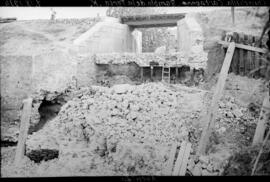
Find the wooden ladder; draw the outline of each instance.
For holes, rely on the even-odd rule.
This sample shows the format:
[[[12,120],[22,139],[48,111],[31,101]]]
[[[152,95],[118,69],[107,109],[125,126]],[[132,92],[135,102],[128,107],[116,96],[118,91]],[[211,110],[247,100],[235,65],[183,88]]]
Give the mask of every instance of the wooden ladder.
[[[170,67],[164,65],[162,68],[162,81],[169,83],[170,83],[170,69],[171,71]]]

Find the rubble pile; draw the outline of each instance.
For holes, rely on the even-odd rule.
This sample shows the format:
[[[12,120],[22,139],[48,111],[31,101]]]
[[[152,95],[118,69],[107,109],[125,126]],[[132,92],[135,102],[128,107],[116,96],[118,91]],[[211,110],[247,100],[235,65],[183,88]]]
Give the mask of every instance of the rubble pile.
[[[205,70],[206,68],[207,59],[200,57],[200,54],[190,54],[189,57],[185,57],[181,52],[176,52],[174,53],[163,54],[151,53],[143,53],[139,54],[129,53],[113,53],[95,54],[93,57],[95,61],[96,64],[125,64],[134,62],[140,66],[150,66],[150,62],[157,62],[161,67],[165,64],[169,66],[188,66],[192,68]]]
[[[219,134],[223,134],[228,130],[229,130],[233,128],[239,136],[243,139],[244,145],[249,145],[254,135],[256,127],[258,117],[251,112],[248,108],[241,106],[240,102],[235,98],[230,96],[224,96],[224,97],[219,104],[219,112],[216,124],[216,130]],[[237,142],[242,142],[239,137]]]
[[[146,171],[153,173],[162,170],[162,164],[165,159],[161,157],[157,159],[153,159],[154,157],[143,159],[144,163],[138,163],[140,157],[136,158],[137,154],[130,153],[130,147],[124,147],[126,152],[130,157],[124,160],[117,160],[117,156],[121,156],[118,152],[123,144],[134,143],[140,145],[159,146],[166,145],[159,150],[164,149],[173,142],[179,143],[183,140],[188,140],[189,125],[193,120],[197,120],[200,116],[203,104],[203,93],[186,88],[181,92],[176,92],[161,83],[150,83],[137,86],[128,84],[116,85],[110,88],[95,86],[88,88],[81,89],[81,93],[80,97],[75,97],[63,105],[57,117],[50,121],[40,130],[28,136],[26,144],[26,155],[33,160],[38,162],[44,159],[48,159],[56,153],[55,151],[59,151],[59,158],[64,157],[63,151],[75,149],[84,149],[96,156],[109,160],[110,153],[118,153],[117,155],[111,155],[116,166],[123,166],[116,170],[131,174],[147,174]],[[149,170],[144,167],[137,167],[140,166],[153,166]],[[134,163],[125,163],[126,160],[136,161]],[[41,152],[41,156],[29,154]],[[188,102],[192,98],[191,94],[196,100]],[[160,153],[156,149],[154,156]],[[47,156],[43,153],[47,151]],[[89,90],[95,90],[91,93]],[[157,165],[155,160],[159,161]]]
[[[46,176],[47,174],[60,176],[73,175],[162,175],[168,161],[172,143],[175,142],[179,144],[184,140],[191,142],[193,150],[190,155],[187,170],[187,175],[221,175],[224,170],[225,161],[231,155],[222,150],[210,150],[210,155],[197,158],[194,155],[199,136],[191,136],[196,121],[200,121],[206,110],[205,106],[211,102],[211,94],[202,90],[183,86],[165,85],[161,83],[148,83],[140,85],[131,85],[127,84],[115,85],[110,88],[98,86],[80,88],[73,91],[69,101],[63,105],[57,116],[52,120],[46,123],[42,129],[28,136],[26,144],[26,155],[35,162],[33,169],[37,170],[34,175]],[[248,110],[240,106],[236,99],[230,96],[225,96],[220,100],[216,124],[216,130],[218,140],[230,134],[233,128],[234,132],[242,126],[247,130],[254,119],[247,114]],[[213,149],[218,145],[209,140]],[[239,130],[238,134],[246,138],[246,134],[242,134]]]
[[[222,174],[223,170],[224,170],[225,162],[220,160],[218,157],[214,156],[200,156],[196,158],[193,155],[189,160],[187,168],[187,174],[194,176],[216,176]]]
[[[39,149],[57,149],[61,146],[76,144],[84,145],[86,142],[91,143],[94,136],[100,135],[106,138],[114,137],[115,139],[122,140],[136,141],[142,143],[148,141],[152,143],[164,143],[176,141],[180,142],[183,138],[187,137],[187,129],[184,124],[190,122],[193,115],[194,119],[199,115],[201,108],[192,106],[197,103],[184,104],[188,96],[179,92],[171,91],[162,84],[149,83],[136,86],[126,84],[116,85],[111,88],[101,87],[97,86],[92,88],[97,92],[92,95],[84,95],[80,98],[75,98],[64,105],[55,119],[48,123],[46,127],[30,136],[27,142],[27,148],[30,150],[41,148]],[[43,136],[48,134],[48,138]],[[200,105],[200,99],[197,104]],[[179,111],[183,111],[181,114]]]

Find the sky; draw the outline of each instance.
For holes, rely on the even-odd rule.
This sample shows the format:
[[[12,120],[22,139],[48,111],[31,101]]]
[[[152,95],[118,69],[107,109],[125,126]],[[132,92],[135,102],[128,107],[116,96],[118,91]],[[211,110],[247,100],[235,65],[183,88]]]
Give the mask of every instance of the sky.
[[[18,21],[19,20],[43,19],[50,19],[51,13],[51,7],[0,7],[0,17],[4,18],[11,17],[16,17]],[[101,16],[105,16],[106,14],[107,7],[52,7],[54,8],[52,9],[56,11],[56,18],[79,18],[96,17],[99,12],[100,17]]]
[[[18,21],[19,20],[43,19],[49,19],[51,15],[51,7],[0,7],[0,17],[4,18],[11,17],[16,17]],[[100,17],[101,16],[106,16],[106,11],[109,7],[53,7],[57,14],[56,13],[56,18],[79,18],[96,17],[99,12]],[[189,12],[208,11],[215,10],[213,9],[217,9],[230,8],[228,7],[168,7],[163,9],[167,9],[168,13],[185,13]]]

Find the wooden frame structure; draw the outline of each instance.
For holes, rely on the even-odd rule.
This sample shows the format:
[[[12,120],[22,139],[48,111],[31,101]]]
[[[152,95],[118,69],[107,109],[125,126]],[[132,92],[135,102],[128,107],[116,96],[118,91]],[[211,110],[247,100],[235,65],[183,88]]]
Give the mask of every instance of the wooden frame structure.
[[[263,60],[262,62],[261,56],[267,52],[267,49],[263,48],[262,47],[258,42],[260,38],[259,36],[250,35],[242,33],[235,32],[231,32],[229,36],[231,37],[224,37],[219,41],[217,42],[222,45],[225,49],[229,46],[230,42],[234,42],[235,42],[235,45],[236,49],[233,58],[231,66],[229,72],[232,72],[237,75],[252,77],[257,78],[264,77],[266,69],[260,69],[260,71],[256,71],[252,73],[250,72],[257,69],[266,64]],[[226,42],[226,38],[227,38],[231,39],[229,43],[227,40]]]
[[[224,87],[230,67],[232,71],[237,73],[243,76],[248,75],[250,70],[255,68],[256,66],[260,65],[259,60],[260,59],[254,60],[251,58],[258,58],[259,54],[267,53],[268,50],[248,45],[245,45],[233,42],[219,41],[219,43],[228,48],[221,71],[219,77],[218,81],[211,104],[210,108],[207,114],[204,118],[206,124],[201,137],[198,148],[197,155],[204,155],[206,152],[206,148],[210,138],[215,121],[217,111],[218,107],[218,103],[221,98]],[[267,93],[263,103],[259,120],[257,126],[253,141],[253,145],[262,142],[266,127],[266,122],[269,118],[270,110],[270,106],[269,93]],[[238,35],[239,34],[235,33],[233,35],[234,40],[238,41],[242,41],[246,40],[246,43],[254,45],[257,39],[253,37],[242,34]],[[248,56],[244,60],[244,51],[248,51],[246,55]],[[239,48],[238,52],[235,52],[235,48]],[[240,61],[238,65],[236,61]],[[233,55],[236,54],[236,56]]]

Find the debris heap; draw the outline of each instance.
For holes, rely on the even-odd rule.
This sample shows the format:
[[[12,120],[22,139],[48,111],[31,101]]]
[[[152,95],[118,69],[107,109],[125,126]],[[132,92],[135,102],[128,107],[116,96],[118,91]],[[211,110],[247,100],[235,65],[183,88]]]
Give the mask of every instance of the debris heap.
[[[159,66],[163,66],[164,64],[168,65],[172,67],[178,66],[179,67],[184,66],[188,66],[192,68],[194,68],[198,70],[201,69],[205,70],[206,69],[207,61],[207,56],[201,56],[201,52],[200,54],[196,53],[191,53],[188,57],[184,56],[184,54],[180,52],[176,52],[174,53],[162,54],[161,52],[160,54],[154,53],[143,53],[139,54],[129,53],[108,53],[98,54],[94,55],[94,59],[96,64],[125,64],[134,62],[140,66],[150,66],[150,62],[157,62]]]
[[[63,105],[57,117],[46,124],[44,128],[34,133],[28,137],[27,144],[27,153],[48,149],[53,151],[74,148],[88,148],[97,151],[100,156],[104,156],[108,148],[113,148],[120,141],[131,142],[155,145],[169,144],[173,142],[180,142],[188,137],[188,123],[199,117],[203,107],[203,99],[204,92],[183,90],[183,92],[177,92],[172,90],[161,83],[149,83],[137,86],[127,85],[129,84],[116,85],[110,88],[95,86],[97,87],[87,88],[95,90],[95,94],[82,94]],[[192,96],[197,98],[196,102],[187,102]],[[94,93],[88,91],[86,88],[84,93]]]

